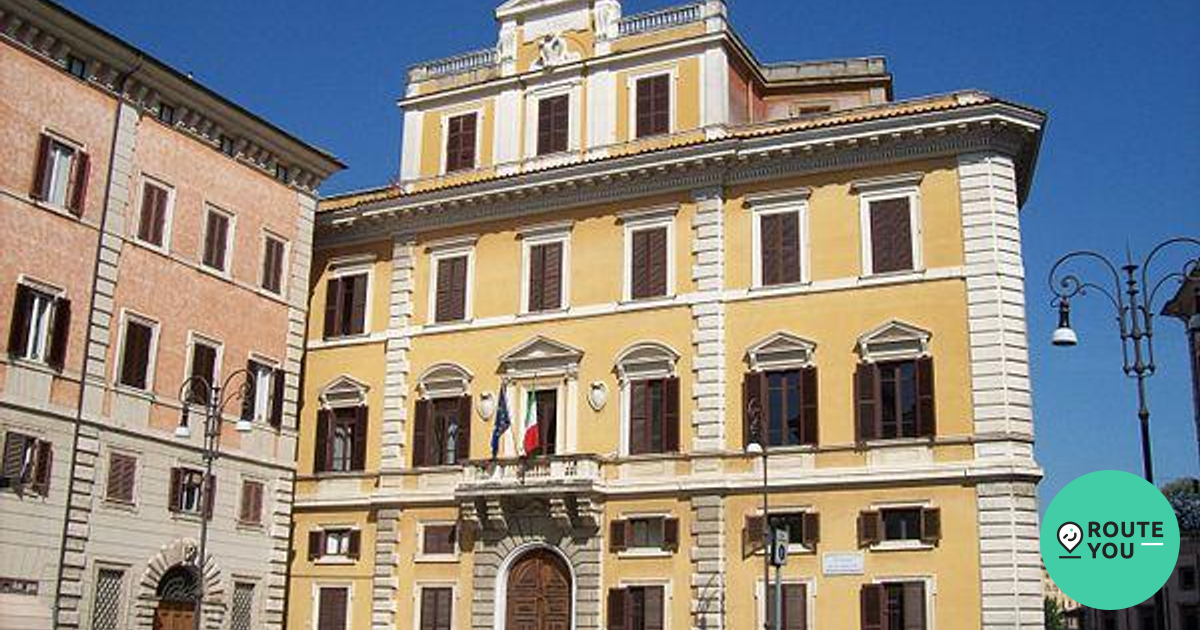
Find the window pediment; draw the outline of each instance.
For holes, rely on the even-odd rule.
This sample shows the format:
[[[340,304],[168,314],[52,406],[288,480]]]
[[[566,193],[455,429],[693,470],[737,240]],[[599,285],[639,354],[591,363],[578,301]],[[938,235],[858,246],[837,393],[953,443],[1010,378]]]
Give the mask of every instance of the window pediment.
[[[914,325],[897,320],[892,320],[863,335],[858,342],[858,350],[862,359],[869,363],[882,361],[912,359],[928,356],[931,333]]]
[[[501,371],[508,376],[523,376],[541,374],[564,374],[573,375],[577,373],[579,364],[583,356],[583,351],[567,344],[541,336],[537,336],[523,343],[507,353],[500,358]]]
[[[467,394],[473,377],[472,373],[459,365],[451,363],[439,363],[428,368],[418,379],[418,386],[421,396],[425,398],[438,398],[459,397]]]
[[[752,346],[747,351],[747,361],[752,371],[764,371],[805,367],[811,365],[817,343],[787,332],[781,331],[773,334]]]
[[[367,402],[367,397],[370,387],[354,378],[347,375],[341,375],[326,385],[319,394],[319,399],[323,408],[329,409],[357,407],[365,406]]]
[[[666,345],[658,342],[640,342],[628,347],[619,354],[616,361],[616,370],[619,377],[623,380],[670,377],[675,376],[677,362],[680,356],[678,352]]]

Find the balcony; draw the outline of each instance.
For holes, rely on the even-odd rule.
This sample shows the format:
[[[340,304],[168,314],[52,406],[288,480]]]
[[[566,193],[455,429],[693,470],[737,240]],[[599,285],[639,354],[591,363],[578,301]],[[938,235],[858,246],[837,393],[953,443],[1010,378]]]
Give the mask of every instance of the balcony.
[[[618,25],[618,35],[622,37],[656,31],[684,25],[702,20],[704,15],[704,2],[674,7],[622,17]]]
[[[601,478],[601,461],[593,456],[579,455],[521,460],[487,461],[475,461],[465,464],[457,493],[461,496],[508,494],[535,494],[589,492],[595,489]]]
[[[476,70],[490,68],[496,66],[498,62],[498,54],[496,48],[488,48],[418,64],[409,68],[409,81],[414,82],[471,72]]]

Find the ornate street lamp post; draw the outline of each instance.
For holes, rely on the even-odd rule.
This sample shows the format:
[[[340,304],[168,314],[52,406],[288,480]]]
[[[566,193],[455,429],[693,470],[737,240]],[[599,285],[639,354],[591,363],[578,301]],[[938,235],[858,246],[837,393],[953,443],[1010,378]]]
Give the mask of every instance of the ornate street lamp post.
[[[234,400],[241,400],[243,404],[248,403],[254,376],[242,368],[227,376],[223,382],[217,383],[199,376],[192,376],[181,384],[179,396],[182,406],[180,423],[173,432],[178,439],[191,439],[191,429],[188,422],[192,406],[200,406],[204,414],[202,457],[204,461],[205,469],[200,488],[200,534],[198,552],[193,569],[197,578],[193,627],[197,630],[201,629],[205,592],[204,573],[209,516],[214,508],[210,503],[212,497],[208,487],[212,475],[213,463],[220,455],[220,441],[224,408]],[[253,430],[251,419],[243,412],[236,423],[237,432],[247,433]],[[242,386],[230,392],[230,384],[238,377],[242,378]]]
[[[747,404],[746,412],[750,428],[749,442],[746,446],[746,452],[751,455],[760,455],[762,472],[762,510],[761,529],[763,556],[763,609],[764,619],[763,626],[765,630],[779,630],[781,622],[782,604],[781,597],[776,593],[773,611],[768,609],[767,603],[768,599],[767,594],[771,587],[770,576],[772,537],[769,510],[768,445],[767,429],[765,425],[761,405],[756,397],[751,397]]]
[[[1154,247],[1141,264],[1134,263],[1131,254],[1126,253],[1126,262],[1119,267],[1101,254],[1086,250],[1069,253],[1058,260],[1049,273],[1050,286],[1055,296],[1053,303],[1059,309],[1059,324],[1052,336],[1053,345],[1063,347],[1077,346],[1078,336],[1070,324],[1071,300],[1094,291],[1106,297],[1114,308],[1122,347],[1122,368],[1126,376],[1136,380],[1143,469],[1145,480],[1154,484],[1149,421],[1150,413],[1147,402],[1146,381],[1156,370],[1153,345],[1153,304],[1159,290],[1171,280],[1182,283],[1200,263],[1200,256],[1189,261],[1181,270],[1166,274],[1150,285],[1149,268],[1158,254],[1170,246],[1191,245],[1200,250],[1200,240],[1189,237],[1179,237],[1165,241]],[[1098,262],[1108,272],[1102,284],[1091,282],[1070,271],[1070,263],[1086,261]],[[1165,630],[1165,609],[1161,589],[1154,597],[1156,629]],[[1109,275],[1112,282],[1111,288],[1105,286]]]

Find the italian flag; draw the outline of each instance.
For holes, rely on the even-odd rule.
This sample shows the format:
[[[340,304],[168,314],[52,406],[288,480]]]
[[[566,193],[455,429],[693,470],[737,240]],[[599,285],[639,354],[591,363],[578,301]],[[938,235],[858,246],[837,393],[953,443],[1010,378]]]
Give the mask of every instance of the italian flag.
[[[536,399],[534,392],[530,391],[528,395],[526,409],[526,415],[524,424],[525,428],[523,441],[524,451],[527,456],[531,455],[540,448],[540,434],[538,424]]]

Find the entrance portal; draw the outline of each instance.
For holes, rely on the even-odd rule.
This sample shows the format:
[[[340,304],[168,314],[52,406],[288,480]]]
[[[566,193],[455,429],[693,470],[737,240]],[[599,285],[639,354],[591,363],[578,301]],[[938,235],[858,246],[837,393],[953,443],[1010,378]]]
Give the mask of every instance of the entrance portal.
[[[530,552],[515,561],[509,572],[506,597],[506,630],[571,630],[572,606],[572,589],[569,569],[561,558],[549,550],[539,549]]]
[[[153,630],[192,630],[194,626],[197,591],[197,582],[193,566],[177,565],[167,571],[160,579],[156,592],[159,601],[154,613]]]

